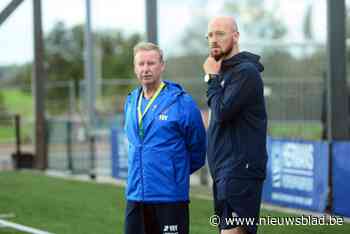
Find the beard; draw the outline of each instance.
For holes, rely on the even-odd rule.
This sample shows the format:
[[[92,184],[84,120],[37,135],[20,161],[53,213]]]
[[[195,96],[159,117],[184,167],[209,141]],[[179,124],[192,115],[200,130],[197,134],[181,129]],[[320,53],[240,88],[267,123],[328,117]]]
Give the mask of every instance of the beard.
[[[217,61],[224,57],[228,56],[231,52],[233,50],[233,46],[229,47],[226,51],[223,50],[218,46],[216,47],[211,48],[210,55]]]
[[[211,56],[217,61],[221,59],[223,56],[223,51],[219,51],[221,52],[211,52]]]

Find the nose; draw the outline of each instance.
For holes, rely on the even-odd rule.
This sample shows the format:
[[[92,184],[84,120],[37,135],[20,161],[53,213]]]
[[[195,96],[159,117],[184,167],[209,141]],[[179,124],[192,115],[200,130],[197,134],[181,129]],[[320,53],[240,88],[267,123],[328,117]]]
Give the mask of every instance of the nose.
[[[214,36],[208,37],[208,42],[210,47],[216,46],[218,42],[217,36],[213,35]]]
[[[217,40],[216,36],[213,35],[213,36],[208,37],[208,40],[209,44],[212,44],[217,42]]]
[[[150,67],[146,62],[142,67],[141,69],[142,73],[148,73],[150,71]]]
[[[216,42],[218,41],[213,40],[215,41],[211,41],[209,44],[209,47],[212,48],[219,47],[218,43]]]

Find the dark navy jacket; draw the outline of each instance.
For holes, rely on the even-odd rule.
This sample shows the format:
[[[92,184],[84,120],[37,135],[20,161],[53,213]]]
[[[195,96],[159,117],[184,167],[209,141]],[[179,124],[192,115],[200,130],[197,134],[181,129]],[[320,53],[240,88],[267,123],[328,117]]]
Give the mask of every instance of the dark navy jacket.
[[[127,98],[125,105],[125,129],[129,144],[128,161],[128,175],[126,192],[127,200],[153,203],[156,202],[166,202],[189,201],[189,184],[190,174],[194,172],[204,165],[206,152],[206,137],[205,130],[199,109],[191,97],[177,84],[167,81],[163,81],[166,85],[155,100],[143,119],[144,133],[144,137],[140,138],[137,114],[137,102],[141,92],[140,87],[131,92]]]
[[[210,122],[208,132],[208,148],[207,152],[209,165],[214,181],[230,178],[265,179],[267,157],[266,144],[267,118],[263,92],[263,83],[260,74],[263,70],[263,66],[259,61],[259,56],[246,52],[242,52],[222,62],[220,73],[209,81],[207,94],[208,100],[208,104],[211,110]]]

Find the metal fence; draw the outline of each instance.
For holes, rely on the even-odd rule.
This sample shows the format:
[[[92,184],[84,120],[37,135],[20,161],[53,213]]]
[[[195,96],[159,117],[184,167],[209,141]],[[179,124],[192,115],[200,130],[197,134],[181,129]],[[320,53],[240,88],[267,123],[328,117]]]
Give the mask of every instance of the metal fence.
[[[77,89],[72,82],[61,82],[49,83],[46,88],[47,97],[46,102],[46,113],[47,117],[49,168],[57,170],[67,170],[77,173],[90,173],[94,170],[101,174],[111,174],[109,130],[112,126],[122,128],[123,116],[122,112],[125,98],[130,91],[138,85],[136,79],[117,79],[104,81],[98,84],[99,93],[96,100],[95,119],[95,126],[86,126],[87,112],[84,103],[86,94],[83,81]],[[265,87],[265,97],[269,121],[269,135],[275,137],[305,139],[321,139],[323,128],[322,119],[324,96],[324,79],[320,77],[299,77],[284,79],[263,76]],[[206,85],[200,77],[183,78],[171,79],[181,84],[187,92],[191,94],[204,113],[208,110],[206,104]],[[3,116],[0,122],[3,133],[6,125],[7,132],[14,132],[9,138],[3,137],[0,141],[0,149],[14,149],[15,137],[14,125],[9,124],[12,120]],[[34,143],[33,135],[33,116],[22,116],[22,136],[23,142],[30,146]],[[91,146],[91,140],[96,143]]]
[[[48,131],[48,165],[49,169],[63,171],[67,171],[78,174],[105,175],[111,175],[111,156],[109,131],[107,128],[95,129],[91,131],[79,121],[66,120],[60,119],[51,119],[47,121]]]
[[[48,102],[51,106],[61,107],[49,119],[48,124],[49,136],[48,141],[49,167],[58,170],[70,170],[77,173],[81,172],[88,173],[93,169],[108,175],[111,171],[109,132],[111,127],[122,128],[123,116],[122,112],[125,98],[132,88],[137,86],[137,80],[119,79],[121,80],[107,80],[100,84],[100,91],[96,101],[95,124],[91,129],[85,123],[87,114],[82,104],[81,99],[77,99],[72,87],[72,83],[60,84],[58,89],[66,89],[65,98],[51,98]],[[265,97],[269,120],[269,135],[275,137],[306,139],[320,139],[322,135],[322,109],[324,98],[324,83],[322,78],[314,77],[283,80],[272,77],[268,78],[264,77],[265,89]],[[179,83],[191,94],[203,111],[207,112],[205,95],[206,85],[199,77],[174,80]],[[91,136],[95,141],[95,150],[91,153]],[[85,93],[82,82],[80,89],[80,96],[84,97]],[[49,90],[58,87],[50,86]]]

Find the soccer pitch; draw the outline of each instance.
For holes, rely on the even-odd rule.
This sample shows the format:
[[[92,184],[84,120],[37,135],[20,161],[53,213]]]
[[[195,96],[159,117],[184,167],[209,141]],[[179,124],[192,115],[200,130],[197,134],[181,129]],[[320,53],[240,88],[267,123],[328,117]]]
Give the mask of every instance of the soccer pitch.
[[[103,184],[91,182],[84,182],[50,177],[38,172],[21,171],[23,172],[0,172],[0,214],[14,214],[14,218],[8,218],[9,221],[33,227],[57,234],[95,234],[99,233],[108,234],[123,234],[123,220],[125,204],[124,195],[124,188],[109,184]],[[209,217],[212,216],[212,201],[193,197],[190,204],[191,234],[202,234],[217,233],[217,229],[209,224]],[[276,234],[284,233],[291,234],[350,233],[350,224],[347,223],[342,225],[326,226],[292,226],[282,225],[278,226],[267,225],[259,227],[259,234],[271,233]],[[288,217],[292,215],[288,214],[263,210],[261,216],[282,217]],[[16,234],[23,233],[8,228],[0,228],[0,234]]]

